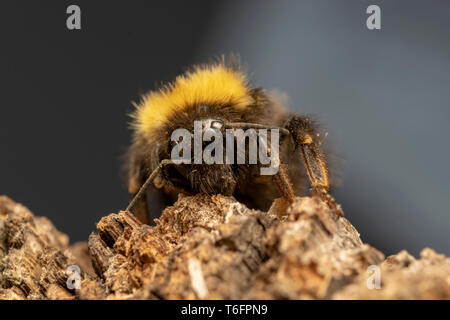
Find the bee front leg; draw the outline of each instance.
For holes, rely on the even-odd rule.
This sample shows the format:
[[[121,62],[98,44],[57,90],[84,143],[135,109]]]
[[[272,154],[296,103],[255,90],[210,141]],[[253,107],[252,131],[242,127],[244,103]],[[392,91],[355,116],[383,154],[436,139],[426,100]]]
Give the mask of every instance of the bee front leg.
[[[339,215],[343,215],[343,212],[340,205],[336,203],[334,199],[329,193],[329,185],[328,172],[325,157],[320,147],[320,143],[318,140],[318,132],[314,123],[312,120],[306,117],[298,116],[292,116],[287,122],[285,127],[290,133],[293,139],[296,150],[299,151],[306,170],[307,175],[311,185],[313,195],[319,197],[324,200],[335,213]]]
[[[143,194],[134,204],[133,213],[139,221],[145,224],[150,225],[151,221],[150,220],[150,216],[148,208],[147,198],[147,194]]]
[[[149,222],[149,217],[147,207],[146,192],[148,188],[154,181],[157,176],[165,166],[170,165],[175,165],[175,163],[168,159],[164,159],[159,164],[148,177],[145,182],[140,188],[138,192],[134,194],[134,197],[125,210],[130,212],[135,211],[135,215],[143,222]]]

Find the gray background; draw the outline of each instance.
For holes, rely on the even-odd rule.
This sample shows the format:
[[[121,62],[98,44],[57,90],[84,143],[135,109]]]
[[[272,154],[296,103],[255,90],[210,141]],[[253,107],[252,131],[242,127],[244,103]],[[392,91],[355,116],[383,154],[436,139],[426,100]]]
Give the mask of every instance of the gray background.
[[[404,248],[416,255],[425,245],[450,255],[448,200],[450,189],[449,150],[450,90],[450,3],[446,1],[256,1],[206,1],[124,2],[4,1],[0,4],[0,93],[1,116],[0,192],[26,205],[37,214],[47,216],[74,241],[86,239],[101,216],[125,208],[128,198],[124,182],[119,176],[120,158],[129,142],[126,114],[132,110],[130,103],[162,81],[170,80],[190,64],[208,61],[221,53],[238,53],[250,72],[253,85],[284,91],[290,98],[290,107],[298,112],[315,113],[329,133],[328,143],[333,150],[334,167],[339,167],[341,185],[333,194],[343,206],[347,218],[358,228],[363,240],[391,255]],[[65,28],[65,8],[74,2],[82,8],[82,30],[73,32]],[[371,4],[379,4],[382,11],[382,30],[371,31],[366,28],[366,7]]]

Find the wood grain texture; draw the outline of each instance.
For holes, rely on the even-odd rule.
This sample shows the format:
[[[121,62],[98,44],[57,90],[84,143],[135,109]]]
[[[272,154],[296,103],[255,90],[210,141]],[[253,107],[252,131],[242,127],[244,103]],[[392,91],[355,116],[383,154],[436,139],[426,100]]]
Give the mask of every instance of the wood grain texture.
[[[103,217],[86,243],[69,244],[68,237],[56,230],[48,219],[34,216],[28,209],[4,196],[0,197],[0,299],[450,299],[450,259],[429,249],[423,249],[419,260],[403,251],[386,259],[381,252],[360,240],[360,235],[347,219],[335,215],[320,199],[308,197],[298,198],[290,206],[278,198],[267,213],[249,209],[231,197],[198,195],[190,197],[182,195],[174,205],[166,209],[153,227],[140,223],[131,213],[124,211]],[[381,290],[367,288],[367,268],[373,265],[380,266]],[[67,289],[68,269],[69,265],[78,265],[82,271],[80,277],[80,289]]]

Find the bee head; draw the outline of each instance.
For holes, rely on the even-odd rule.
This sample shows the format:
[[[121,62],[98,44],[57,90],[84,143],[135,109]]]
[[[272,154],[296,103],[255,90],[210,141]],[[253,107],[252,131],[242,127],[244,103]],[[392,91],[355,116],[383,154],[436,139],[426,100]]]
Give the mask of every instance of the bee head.
[[[236,165],[225,162],[226,152],[218,153],[214,145],[220,146],[225,150],[224,128],[226,123],[243,121],[250,119],[248,115],[255,114],[264,101],[255,97],[263,97],[249,86],[246,75],[236,68],[223,63],[209,65],[197,66],[156,91],[152,91],[142,97],[141,102],[135,105],[136,109],[132,116],[133,120],[134,138],[143,145],[143,157],[148,159],[150,170],[154,170],[163,159],[173,159],[172,155],[183,148],[183,157],[189,160],[175,166],[166,178],[172,182],[188,183],[182,188],[187,188],[194,192],[232,194],[236,184]],[[185,130],[181,135],[173,139],[173,133],[179,130]],[[221,161],[208,162],[209,157]],[[215,133],[222,133],[219,137]]]
[[[172,160],[184,162],[175,166],[176,171],[190,184],[190,189],[196,192],[201,192],[209,194],[232,194],[236,183],[232,166],[226,163],[226,156],[225,151],[226,147],[223,133],[224,123],[225,120],[217,117],[207,117],[195,121],[192,130],[178,129],[172,133],[172,138],[169,144],[169,148]]]

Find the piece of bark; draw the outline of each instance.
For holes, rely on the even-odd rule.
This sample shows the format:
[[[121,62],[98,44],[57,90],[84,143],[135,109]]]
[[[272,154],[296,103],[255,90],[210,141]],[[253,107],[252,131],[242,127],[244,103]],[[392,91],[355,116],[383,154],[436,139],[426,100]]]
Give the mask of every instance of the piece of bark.
[[[375,265],[381,262],[384,258],[383,254],[371,246],[362,243],[356,230],[347,219],[338,216],[331,212],[325,204],[317,198],[297,198],[288,210],[283,222],[268,230],[266,245],[267,254],[270,258],[259,271],[255,279],[253,287],[244,297],[254,299],[318,299],[331,298],[332,293],[349,283],[354,276],[364,271],[370,265]]]
[[[280,199],[276,200],[268,213],[249,209],[233,198],[219,195],[209,196],[199,194],[191,197],[181,195],[174,206],[166,208],[154,226],[143,225],[129,212],[122,211],[103,217],[97,226],[97,232],[90,235],[88,244],[79,244],[69,247],[67,237],[58,232],[46,218],[36,218],[25,208],[4,197],[0,198],[0,298],[17,299],[291,299],[450,299],[450,263],[448,258],[429,249],[422,250],[421,259],[415,259],[405,252],[384,259],[384,255],[369,245],[361,242],[358,232],[346,218],[336,216],[321,200],[309,197],[297,198],[290,206]],[[71,263],[78,264],[83,271],[80,290],[68,290],[64,284],[67,279],[66,268]],[[369,284],[369,268],[380,267],[381,289],[373,289]],[[9,262],[19,260],[27,267],[19,269]]]
[[[99,266],[95,269],[105,281],[111,298],[155,298],[178,299],[211,298],[240,298],[251,284],[251,279],[265,258],[263,251],[264,231],[278,219],[274,216],[258,211],[251,210],[229,197],[198,195],[194,197],[181,197],[175,206],[166,209],[154,227],[143,225],[128,212],[122,212],[103,218],[98,225],[99,236],[91,235],[89,242],[91,253]]]
[[[70,290],[67,285],[67,280],[71,274],[67,268],[78,263],[70,250],[68,237],[57,230],[47,218],[34,216],[27,208],[14,202],[6,196],[0,196],[0,299],[74,299],[76,295],[76,290]],[[81,269],[80,281],[86,281],[97,282],[94,278],[88,277]]]
[[[333,295],[333,299],[450,299],[450,259],[444,255],[440,254],[429,248],[424,248],[420,254],[421,259],[416,259],[407,252],[402,251],[396,255],[390,256],[380,264],[380,289],[367,290],[367,275],[361,274],[352,281],[352,283]]]

